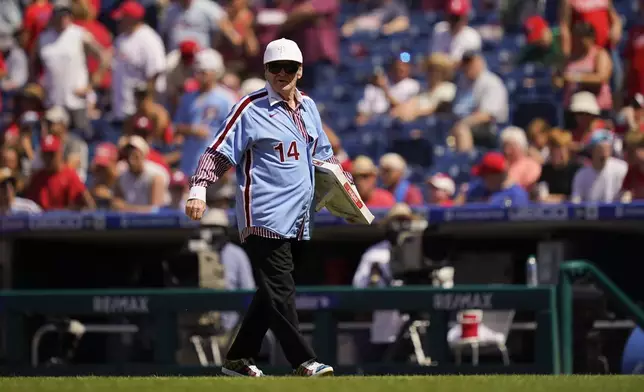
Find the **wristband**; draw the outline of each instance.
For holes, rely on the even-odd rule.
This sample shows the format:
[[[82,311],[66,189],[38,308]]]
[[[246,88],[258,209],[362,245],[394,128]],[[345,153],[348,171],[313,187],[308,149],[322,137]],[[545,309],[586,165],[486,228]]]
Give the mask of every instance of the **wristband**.
[[[206,188],[201,186],[193,186],[190,190],[188,198],[188,200],[195,199],[201,200],[201,201],[205,202],[206,200]]]

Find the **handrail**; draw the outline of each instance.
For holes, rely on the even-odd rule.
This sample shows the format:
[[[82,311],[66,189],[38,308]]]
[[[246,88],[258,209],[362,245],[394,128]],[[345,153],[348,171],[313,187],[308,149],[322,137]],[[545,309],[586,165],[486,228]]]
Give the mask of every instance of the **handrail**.
[[[590,274],[603,289],[606,294],[640,327],[644,329],[644,310],[634,303],[614,282],[592,263],[582,260],[573,260],[561,264],[560,269],[560,300],[561,322],[562,356],[563,374],[572,374],[573,368],[573,298],[573,283],[575,279],[581,275]]]

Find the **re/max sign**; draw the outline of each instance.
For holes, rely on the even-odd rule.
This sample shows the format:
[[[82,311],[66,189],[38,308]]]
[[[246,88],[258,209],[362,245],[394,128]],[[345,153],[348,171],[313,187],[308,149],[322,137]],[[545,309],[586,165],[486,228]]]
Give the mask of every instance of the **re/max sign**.
[[[93,311],[97,313],[149,313],[148,303],[149,299],[147,296],[95,296],[93,299]]]
[[[447,293],[445,294],[435,294],[433,297],[433,308],[439,310],[479,309],[489,309],[493,308],[493,293]]]

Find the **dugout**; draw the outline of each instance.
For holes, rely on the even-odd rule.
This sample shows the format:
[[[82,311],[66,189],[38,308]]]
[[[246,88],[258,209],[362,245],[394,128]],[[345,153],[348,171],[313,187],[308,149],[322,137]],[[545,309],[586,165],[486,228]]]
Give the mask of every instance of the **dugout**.
[[[150,229],[146,228],[109,231],[43,231],[4,236],[2,251],[2,278],[5,288],[22,289],[131,288],[139,287],[158,288],[170,286],[163,261],[172,263],[174,271],[180,271],[182,285],[197,286],[197,265],[192,254],[186,251],[186,243],[198,233],[193,229]],[[640,288],[638,268],[638,245],[644,235],[644,229],[636,222],[585,222],[581,225],[570,222],[524,222],[472,224],[455,222],[427,228],[424,239],[425,254],[434,260],[448,259],[456,269],[455,284],[525,283],[524,268],[526,257],[536,252],[541,259],[551,258],[553,263],[566,259],[586,259],[595,263],[635,301],[644,301],[644,293]],[[364,250],[385,237],[381,227],[334,226],[317,228],[309,245],[308,260],[297,268],[296,280],[299,285],[348,284]],[[99,362],[128,354],[110,352],[103,336],[88,337],[78,355],[85,362]],[[630,328],[614,328],[602,337],[611,363],[618,363],[623,345]],[[521,340],[515,347],[520,356],[530,357],[529,344]],[[597,300],[593,295],[584,309],[594,309]],[[135,354],[145,361],[145,346]],[[236,233],[221,233],[236,242]],[[587,316],[607,317],[582,311]],[[33,328],[43,321],[34,319]],[[306,322],[309,315],[303,314],[302,320]],[[517,321],[522,322],[521,315],[517,315]],[[524,339],[531,339],[528,331]]]

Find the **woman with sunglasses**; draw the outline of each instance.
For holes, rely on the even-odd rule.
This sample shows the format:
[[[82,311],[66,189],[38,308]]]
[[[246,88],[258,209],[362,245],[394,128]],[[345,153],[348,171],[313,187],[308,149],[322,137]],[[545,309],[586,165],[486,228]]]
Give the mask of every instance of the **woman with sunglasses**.
[[[303,243],[310,238],[315,185],[314,178],[313,158],[339,165],[322,125],[319,113],[313,100],[299,91],[296,86],[303,74],[303,58],[301,50],[293,40],[279,39],[268,44],[264,54],[266,86],[242,98],[235,106],[200,159],[195,175],[191,179],[191,189],[185,212],[191,219],[200,220],[206,208],[205,197],[207,187],[216,181],[233,165],[236,169],[237,183],[236,208],[238,227],[252,266],[258,289],[245,316],[235,340],[229,350],[222,371],[225,375],[259,377],[264,375],[254,364],[266,332],[270,328],[279,340],[286,357],[293,367],[295,375],[312,377],[333,375],[333,367],[317,362],[315,353],[299,331],[295,300],[295,284],[292,273],[296,264],[304,260]]]

